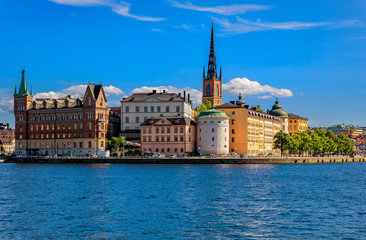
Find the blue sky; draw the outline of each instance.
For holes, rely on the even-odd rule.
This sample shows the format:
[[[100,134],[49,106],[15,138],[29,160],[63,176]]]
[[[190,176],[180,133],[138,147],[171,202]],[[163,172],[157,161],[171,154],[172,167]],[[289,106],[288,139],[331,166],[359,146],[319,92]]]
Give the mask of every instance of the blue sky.
[[[0,5],[0,82],[0,122],[14,122],[11,110],[12,95],[15,85],[19,86],[21,69],[25,66],[27,83],[38,97],[57,97],[65,94],[82,95],[85,85],[90,81],[108,86],[109,106],[116,106],[123,96],[161,86],[172,91],[189,90],[197,103],[202,89],[202,65],[207,68],[211,21],[214,20],[217,63],[223,68],[224,102],[236,99],[239,92],[245,93],[245,102],[251,105],[260,104],[264,109],[271,108],[277,96],[285,110],[308,118],[311,126],[325,126],[342,123],[366,126],[365,96],[366,86],[366,0],[283,0],[239,1],[157,0],[153,1],[133,0],[120,1],[110,0],[1,0]]]

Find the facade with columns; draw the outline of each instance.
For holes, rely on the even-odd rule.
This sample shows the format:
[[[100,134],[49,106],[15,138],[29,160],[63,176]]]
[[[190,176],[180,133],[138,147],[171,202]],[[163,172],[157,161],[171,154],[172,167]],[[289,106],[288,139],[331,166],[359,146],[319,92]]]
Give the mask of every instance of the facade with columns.
[[[67,96],[57,99],[33,98],[33,92],[29,93],[26,85],[24,69],[19,90],[14,92],[15,135],[15,153],[26,155],[32,154],[47,155],[56,155],[54,154],[79,156],[96,154],[101,155],[105,154],[109,120],[109,109],[106,104],[107,100],[102,85],[88,85],[83,98],[74,98]]]

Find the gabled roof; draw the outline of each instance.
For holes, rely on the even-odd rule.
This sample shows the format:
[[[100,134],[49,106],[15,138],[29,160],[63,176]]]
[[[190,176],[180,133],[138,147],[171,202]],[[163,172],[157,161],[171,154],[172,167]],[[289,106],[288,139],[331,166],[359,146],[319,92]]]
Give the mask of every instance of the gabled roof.
[[[216,109],[232,108],[243,108],[239,105],[237,105],[230,103],[227,103],[213,107]]]
[[[132,95],[122,100],[122,102],[143,102],[153,98],[159,100],[157,101],[166,102],[184,102],[184,101],[188,102],[188,99],[184,99],[183,97],[178,94],[174,93],[161,92],[159,93],[155,91],[154,92],[144,93],[135,93]]]
[[[99,96],[102,91],[104,99],[107,103],[107,101],[104,91],[103,86],[99,84],[100,85],[90,84],[89,84],[87,88],[87,89],[89,88],[92,94],[92,96],[94,100],[98,99]],[[87,91],[86,89],[84,96],[85,99],[85,93],[86,95]]]
[[[166,123],[166,122],[161,123],[163,122],[161,121],[168,121],[169,124],[168,125],[196,125],[194,121],[189,118],[182,117],[176,116],[162,116],[158,117],[154,117],[146,120],[140,125],[143,126],[152,126],[161,125],[159,126],[167,125]]]
[[[290,119],[296,119],[309,120],[307,119],[294,114],[290,113],[288,113],[289,120]]]

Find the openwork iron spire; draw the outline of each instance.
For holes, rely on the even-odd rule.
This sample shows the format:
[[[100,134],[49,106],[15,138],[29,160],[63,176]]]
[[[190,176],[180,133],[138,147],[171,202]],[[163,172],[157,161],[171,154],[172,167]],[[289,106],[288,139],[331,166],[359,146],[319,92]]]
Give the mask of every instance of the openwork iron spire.
[[[207,79],[212,79],[210,78],[215,77],[217,78],[216,60],[215,50],[214,37],[214,32],[213,23],[212,21],[211,37],[210,48],[209,59],[208,68]]]

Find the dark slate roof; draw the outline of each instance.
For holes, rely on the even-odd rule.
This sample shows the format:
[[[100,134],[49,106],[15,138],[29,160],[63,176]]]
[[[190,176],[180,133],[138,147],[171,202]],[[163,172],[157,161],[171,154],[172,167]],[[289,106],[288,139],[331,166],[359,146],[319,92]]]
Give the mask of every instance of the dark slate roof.
[[[309,120],[307,119],[294,114],[290,113],[288,113],[289,119],[296,119]]]
[[[162,116],[158,117],[154,117],[146,120],[140,125],[143,126],[156,126],[160,124],[156,124],[161,120],[168,121],[169,123],[169,125],[196,125],[196,124],[192,119],[183,117],[171,116]],[[161,124],[164,125],[166,124]]]
[[[102,85],[95,85],[89,84],[89,86],[91,90],[92,94],[93,92],[94,99],[97,99],[98,98],[102,88]]]
[[[213,107],[216,109],[231,108],[241,108],[241,107],[240,105],[236,105],[231,103],[227,103]]]
[[[122,102],[143,102],[151,98],[155,98],[161,101],[168,101],[179,102],[183,102],[185,101],[183,97],[175,93],[160,92],[151,92],[147,93],[135,93],[132,95],[122,100]]]

